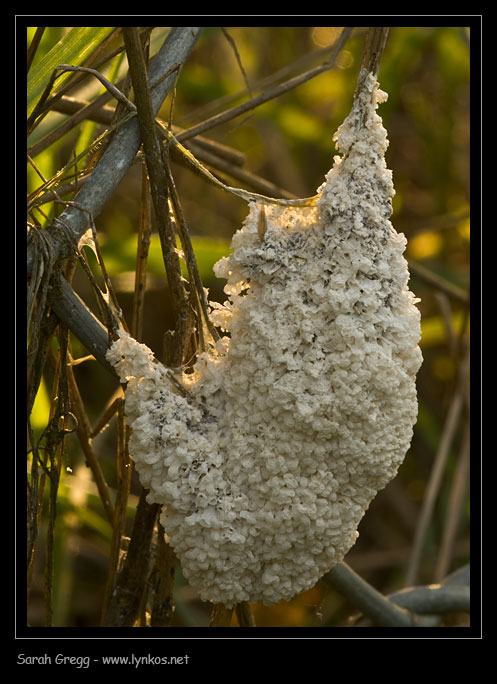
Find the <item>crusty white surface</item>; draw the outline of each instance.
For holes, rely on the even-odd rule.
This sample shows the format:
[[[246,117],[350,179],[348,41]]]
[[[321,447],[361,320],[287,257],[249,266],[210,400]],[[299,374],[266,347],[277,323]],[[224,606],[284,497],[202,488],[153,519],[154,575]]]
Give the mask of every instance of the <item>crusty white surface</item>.
[[[267,229],[262,242],[257,230],[259,206],[252,204],[243,226],[232,239],[233,254],[215,265],[216,276],[227,278],[227,305],[212,304],[212,320],[230,334],[197,360],[195,375],[182,377],[190,397],[186,398],[170,389],[166,369],[154,361],[150,350],[123,333],[107,354],[126,385],[126,412],[133,431],[129,448],[150,501],[164,504],[162,521],[186,576],[204,599],[231,605],[240,601],[276,603],[311,587],[348,552],[358,536],[357,526],[373,498],[395,475],[408,450],[417,413],[415,377],[421,362],[419,313],[407,284],[409,275],[403,253],[407,241],[390,225],[392,178],[385,164],[386,132],[375,108],[386,97],[369,74],[350,114],[335,135],[339,156],[321,188],[316,207],[266,206]]]

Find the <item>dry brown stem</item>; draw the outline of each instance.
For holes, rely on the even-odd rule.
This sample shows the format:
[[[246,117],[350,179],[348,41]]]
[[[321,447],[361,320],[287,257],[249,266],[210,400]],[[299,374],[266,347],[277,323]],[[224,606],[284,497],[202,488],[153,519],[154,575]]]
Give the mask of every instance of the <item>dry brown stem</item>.
[[[220,603],[218,603],[213,605],[213,606],[210,618],[210,627],[230,627],[233,612],[233,608],[228,608]]]

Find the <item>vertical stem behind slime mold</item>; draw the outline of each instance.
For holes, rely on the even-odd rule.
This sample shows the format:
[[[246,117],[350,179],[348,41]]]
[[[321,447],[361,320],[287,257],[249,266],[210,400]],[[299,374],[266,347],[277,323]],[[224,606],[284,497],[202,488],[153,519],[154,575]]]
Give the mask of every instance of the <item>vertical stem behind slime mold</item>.
[[[367,34],[366,39],[361,67],[376,76],[378,75],[379,67],[383,51],[385,47],[387,38],[388,37],[389,27],[370,27]]]

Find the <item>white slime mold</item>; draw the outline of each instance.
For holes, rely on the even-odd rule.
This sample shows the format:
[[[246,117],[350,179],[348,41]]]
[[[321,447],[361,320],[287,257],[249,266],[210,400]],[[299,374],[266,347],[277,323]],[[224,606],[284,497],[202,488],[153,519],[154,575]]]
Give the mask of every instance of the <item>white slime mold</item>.
[[[355,97],[352,111],[334,136],[338,151],[314,207],[265,206],[266,221],[261,232],[260,205],[253,203],[242,228],[232,238],[233,254],[215,264],[216,275],[226,279],[227,304],[212,304],[212,321],[229,334],[198,359],[193,374],[182,376],[186,397],[174,390],[167,369],[155,361],[150,350],[122,332],[107,355],[126,385],[126,411],[131,428],[130,451],[150,501],[164,504],[162,522],[187,578],[204,599],[231,605],[241,601],[276,603],[311,587],[346,554],[356,540],[358,524],[376,493],[394,477],[410,445],[417,412],[415,377],[421,363],[420,316],[409,288],[404,236],[396,233],[390,222],[393,183],[384,159],[388,141],[376,108],[386,97],[371,74],[364,75],[364,84]]]

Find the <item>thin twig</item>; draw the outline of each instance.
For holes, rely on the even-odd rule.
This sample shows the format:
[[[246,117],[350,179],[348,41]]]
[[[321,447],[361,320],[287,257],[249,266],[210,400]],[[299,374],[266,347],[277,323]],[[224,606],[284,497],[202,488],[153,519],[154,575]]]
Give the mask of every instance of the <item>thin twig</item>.
[[[107,201],[113,194],[135,157],[141,143],[138,121],[134,117],[118,130],[93,171],[91,176],[77,195],[78,204],[86,208],[96,219]],[[153,81],[176,65],[184,62],[193,48],[201,33],[201,27],[173,27],[169,33],[161,48],[151,61],[148,77]],[[68,207],[59,218],[65,221],[77,242],[88,228],[88,217],[75,207]],[[157,112],[173,84],[176,74],[172,74],[152,91],[153,112]],[[58,259],[65,258],[71,253],[68,242],[54,240]],[[27,274],[31,272],[33,261],[33,251],[28,247],[27,262]],[[47,228],[49,234],[52,228]]]
[[[469,421],[467,421],[449,497],[440,547],[434,572],[434,582],[440,582],[447,573],[454,554],[454,546],[456,535],[461,519],[461,512],[463,508],[466,494],[468,487],[468,477],[470,461],[470,428]]]
[[[229,44],[233,52],[238,65],[243,77],[245,84],[247,92],[251,97],[252,93],[252,90],[239,53],[235,41],[225,28],[221,27],[222,32]]]
[[[114,523],[114,507],[112,503],[107,483],[98,459],[94,452],[91,442],[91,426],[79,390],[73,371],[72,365],[69,365],[67,370],[71,402],[71,406],[77,419],[77,426],[76,430],[78,438],[88,466],[91,470],[104,509],[111,525]]]
[[[91,101],[79,98],[65,96],[59,99],[53,106],[53,111],[68,115],[69,118],[64,121],[70,121],[74,115],[80,115],[81,120],[88,120],[105,125],[109,125],[112,121],[115,111],[115,106],[106,106],[105,103],[112,98],[112,94],[106,91]],[[115,84],[121,91],[124,82],[124,79]]]
[[[117,478],[116,489],[117,493],[115,503],[111,549],[104,598],[102,605],[102,615],[107,615],[114,590],[118,571],[122,542],[125,532],[127,504],[130,488],[132,466],[127,447],[128,433],[124,411],[124,399],[120,399],[117,408],[117,439],[116,472]]]
[[[104,432],[108,427],[111,419],[115,416],[118,403],[122,398],[122,388],[119,386],[108,401],[104,410],[100,417],[89,433],[90,438],[93,439],[98,435]]]
[[[444,326],[448,349],[450,357],[453,361],[457,361],[457,339],[452,320],[452,311],[449,298],[446,293],[439,291],[434,291],[434,297],[439,307]]]
[[[432,271],[424,265],[416,261],[409,259],[409,270],[416,276],[420,278],[429,284],[444,292],[451,297],[465,303],[469,303],[469,296],[468,292]]]
[[[140,130],[146,162],[150,180],[150,188],[158,226],[164,262],[166,270],[175,324],[176,353],[171,361],[174,367],[182,366],[183,349],[187,341],[181,329],[183,321],[188,319],[189,304],[183,281],[180,262],[176,247],[176,236],[173,223],[169,220],[168,201],[168,176],[164,158],[164,150],[157,129],[148,85],[145,61],[136,27],[124,27],[123,31],[131,78],[135,95]]]
[[[221,172],[217,175],[227,175],[241,182],[249,189],[266,196],[288,199],[297,199],[296,195],[282,188],[254,173],[241,168],[239,164],[234,164],[226,160],[219,156],[197,146],[198,139],[196,138],[189,143],[187,147],[194,155],[197,159],[207,165],[214,173]],[[173,160],[183,165],[194,173],[197,173],[197,169],[185,161],[183,154],[178,154],[179,150],[173,146],[171,150]]]
[[[116,110],[112,107],[97,105],[98,101],[110,99],[111,94],[106,92],[93,102],[72,98],[63,98],[54,105],[54,111],[72,115],[64,123],[73,121],[73,116],[78,115],[73,125],[79,124],[81,120],[87,119],[106,125],[111,125]],[[246,155],[232,147],[202,136],[197,136],[188,146],[195,146],[195,155],[202,160],[202,151],[207,150],[210,158],[214,156],[236,166],[242,166],[246,160]],[[176,136],[182,133],[185,129],[172,124],[172,131]],[[38,141],[27,151],[33,156],[37,153],[32,151],[37,149]],[[116,86],[120,88],[120,82]],[[60,129],[61,124],[56,130]]]
[[[70,117],[61,122],[58,126],[34,143],[28,149],[28,154],[34,157],[46,149],[86,119],[96,120],[101,123],[98,113],[103,111],[111,113],[108,123],[110,124],[114,110],[110,108],[104,108],[103,106],[111,97],[111,93],[106,91],[91,102],[86,102],[83,107],[77,107]],[[62,111],[63,109],[54,106],[54,111]],[[66,98],[63,102],[70,102],[70,98]],[[121,85],[117,84],[118,88]]]
[[[149,91],[144,58],[136,27],[124,27],[123,31],[131,77],[137,103],[138,118],[145,156],[150,179],[150,186],[156,218],[159,223],[159,231],[169,286],[172,294],[173,306],[175,317],[182,308],[186,298],[182,283],[181,268],[178,255],[175,249],[175,237],[167,217],[167,176],[162,163],[162,146],[156,132],[155,117]]]
[[[204,163],[220,176],[227,175],[241,182],[250,190],[260,193],[259,197],[278,198],[300,202],[296,195],[251,172],[241,168],[242,158],[231,148],[224,148],[213,142],[203,139],[201,145],[198,137],[186,144],[187,152],[191,153],[187,158],[182,151],[185,148],[177,146],[173,143],[169,151],[172,159],[197,175],[205,178],[203,166],[201,170],[191,162],[192,157]],[[58,186],[56,191],[50,191],[32,200],[30,206],[37,207],[80,189],[85,182],[90,178],[91,174],[83,172],[74,182]],[[217,182],[218,186],[230,187],[218,177]],[[207,180],[212,181],[215,176],[211,173]],[[51,179],[47,184],[52,184],[55,179]],[[36,191],[38,195],[42,188]],[[245,194],[250,198],[250,193]]]
[[[270,74],[259,79],[253,84],[252,89],[255,92],[270,88],[282,82],[282,80],[299,73],[310,64],[319,62],[322,64],[329,61],[329,55],[335,48],[335,42],[326,47],[317,49],[302,55],[290,63]],[[181,120],[183,123],[193,120],[198,120],[205,119],[212,112],[226,109],[231,103],[250,95],[246,88],[237,92],[228,94],[217,98],[196,108],[189,113],[183,114]],[[360,33],[361,29],[356,32]]]
[[[289,91],[305,82],[326,71],[333,68],[336,58],[348,39],[354,27],[346,27],[342,32],[334,47],[332,54],[327,62],[304,73],[290,79],[258,95],[239,105],[206,120],[188,129],[177,137],[179,141],[183,142],[203,132],[228,121],[256,107]]]
[[[54,70],[44,92],[35,107],[27,122],[28,134],[32,132],[36,126],[38,126],[51,109],[54,103],[72,89],[80,84],[87,76],[86,72],[74,76],[70,76],[58,92],[50,96],[51,90],[57,76],[57,70]],[[107,61],[111,59],[122,50],[122,46],[113,51],[108,50],[109,43],[113,41],[119,33],[122,28],[118,27],[105,37],[88,57],[84,63],[88,66],[93,65],[93,68],[98,68]],[[99,60],[96,58],[103,53],[103,58]]]
[[[262,204],[272,204],[282,206],[297,206],[304,207],[315,206],[319,194],[309,197],[294,199],[284,199],[271,197],[248,191],[238,187],[234,187],[226,185],[215,176],[196,159],[190,151],[183,146],[170,130],[165,127],[160,121],[157,121],[158,126],[166,140],[176,148],[182,154],[183,160],[190,163],[193,168],[209,181],[225,192],[229,193],[241,198],[247,202],[258,202]]]
[[[28,234],[28,242],[32,247],[35,258],[35,262],[27,298],[27,320],[28,332],[30,336],[27,355],[27,415],[30,415],[42,373],[46,356],[55,327],[54,321],[47,314],[47,309],[52,281],[51,275],[55,262],[55,249],[53,244],[43,231],[33,227]]]
[[[143,163],[142,168],[142,184],[141,193],[140,214],[137,241],[137,259],[136,266],[131,331],[132,336],[138,341],[142,341],[143,317],[147,278],[147,265],[150,243],[152,227],[151,208],[151,197],[148,178],[145,165]]]
[[[46,27],[37,27],[35,34],[31,42],[27,55],[27,68],[28,74],[30,69],[37,50]]]
[[[46,459],[44,468],[49,480],[49,502],[45,565],[45,626],[53,626],[53,610],[52,599],[54,564],[55,536],[55,524],[57,512],[57,497],[61,471],[64,439],[67,432],[66,422],[69,411],[69,405],[67,378],[67,362],[68,330],[59,326],[58,331],[58,338],[59,348],[55,372],[54,389],[46,441]]]
[[[449,407],[444,424],[442,433],[427,487],[414,538],[406,574],[406,584],[411,585],[415,583],[421,558],[423,546],[426,534],[440,488],[447,460],[452,443],[459,426],[459,419],[464,403],[464,396],[466,392],[466,383],[469,370],[469,347],[461,368],[461,373],[458,386]]]
[[[125,126],[128,122],[136,116],[136,112],[131,112],[117,121],[89,144],[87,148],[72,158],[48,180],[28,195],[28,208],[38,205],[36,201],[42,192],[46,192],[66,177],[65,174],[70,171],[72,176],[81,174],[77,170],[77,164],[92,152],[96,157],[99,153],[100,149],[106,148],[107,143],[114,132]],[[54,242],[57,243],[58,239],[56,219],[46,232],[50,234]],[[72,244],[76,243],[86,230],[83,230],[81,235],[77,234],[70,238]],[[31,268],[30,252],[28,249],[28,276]],[[82,210],[87,217],[91,215],[91,211],[86,207]],[[78,202],[71,206],[81,209],[83,205],[79,203],[79,196]],[[87,164],[87,169],[93,169],[92,163],[94,158]],[[64,216],[65,215],[61,215],[57,220],[63,221],[67,225],[71,225],[64,221]],[[62,239],[62,244],[66,241]],[[71,172],[74,167],[75,171]]]
[[[119,382],[119,378],[113,366],[107,361],[106,356],[109,345],[109,334],[107,330],[75,292],[62,275],[58,279],[57,284],[51,287],[49,302],[52,309],[59,319],[65,323],[85,347],[108,372]]]
[[[113,84],[98,71],[92,68],[80,66],[76,66],[64,64],[59,64],[55,70],[83,72],[91,74],[97,78],[112,95],[128,109],[132,111],[136,111],[135,105]]]
[[[220,336],[209,318],[208,304],[205,292],[198,269],[191,241],[184,216],[182,210],[180,201],[170,169],[166,167],[170,192],[175,214],[178,222],[178,230],[182,246],[184,251],[187,268],[191,281],[191,287],[195,288],[203,317],[209,331],[213,339],[218,340]]]
[[[35,397],[40,384],[46,359],[51,350],[51,341],[58,324],[58,320],[45,305],[40,296],[35,317],[37,324],[31,328],[31,337],[28,349],[28,362],[27,403],[28,429],[29,442],[32,454],[31,469],[31,477],[27,482],[27,546],[28,592],[30,587],[33,568],[33,562],[37,545],[43,502],[43,493],[46,476],[44,467],[47,457],[45,448],[42,456],[41,438],[38,442],[35,436],[31,423],[31,413]],[[54,391],[52,395],[51,408],[48,425],[44,435],[50,432],[49,428],[53,410],[56,385],[54,385]]]
[[[106,356],[109,346],[109,332],[88,308],[72,288],[64,277],[60,276],[52,289],[49,301],[51,308],[59,320],[64,322],[86,348],[95,358],[112,376],[119,383],[120,379],[112,365],[107,360]],[[171,373],[168,377],[171,383],[172,391],[178,392],[184,396],[188,394],[185,389]]]

